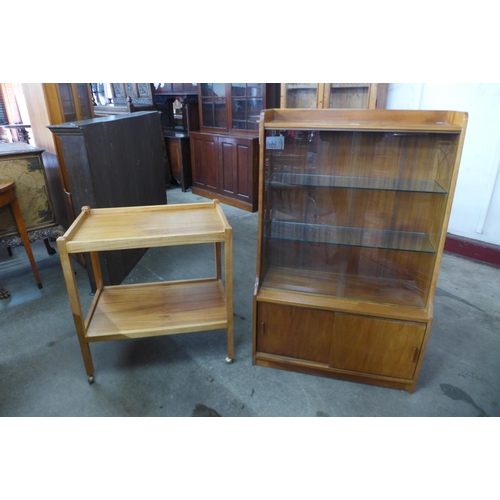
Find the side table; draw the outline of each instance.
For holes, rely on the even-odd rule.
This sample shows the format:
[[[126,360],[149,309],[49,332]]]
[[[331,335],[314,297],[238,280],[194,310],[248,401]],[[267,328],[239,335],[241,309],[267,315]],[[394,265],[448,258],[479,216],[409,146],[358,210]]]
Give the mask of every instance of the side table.
[[[0,207],[10,205],[22,240],[34,274],[35,278],[40,289],[43,287],[41,281],[36,265],[32,251],[29,238],[26,229],[17,198],[14,181],[2,181],[0,184]]]

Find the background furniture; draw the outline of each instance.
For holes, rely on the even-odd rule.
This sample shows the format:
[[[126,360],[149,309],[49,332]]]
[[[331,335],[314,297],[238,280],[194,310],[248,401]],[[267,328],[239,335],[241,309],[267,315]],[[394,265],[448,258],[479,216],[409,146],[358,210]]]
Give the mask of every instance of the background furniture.
[[[276,107],[279,101],[279,84],[249,83],[199,83],[198,94],[200,114],[200,132],[190,132],[191,157],[193,176],[193,193],[210,198],[217,198],[226,203],[248,211],[256,211],[258,204],[258,163],[259,159],[258,138],[258,121],[260,111],[268,107]]]
[[[42,289],[42,284],[36,265],[28,236],[16,195],[15,185],[14,181],[0,181],[0,207],[10,206],[16,222],[19,233],[21,237],[37,283],[39,288]]]
[[[85,206],[96,208],[154,205],[166,203],[164,151],[163,136],[158,111],[150,111],[103,117],[51,126],[48,128],[59,138],[70,185],[75,212]],[[122,250],[101,254],[102,277],[105,285],[116,285],[122,281],[146,251],[142,248],[131,250]],[[92,267],[88,255],[86,261],[92,289],[96,290],[96,284],[91,272]]]
[[[386,104],[388,87],[388,83],[281,83],[280,108],[333,108],[366,109],[385,108]]]
[[[162,83],[155,89],[155,102],[158,110],[160,111],[167,154],[172,176],[181,187],[184,193],[192,184],[192,174],[190,144],[190,132],[199,130],[199,116],[198,105],[197,84],[183,83]]]
[[[260,365],[322,375],[414,391],[432,324],[434,294],[458,172],[467,121],[467,113],[432,111],[340,110],[268,110],[261,114],[261,145],[258,261],[254,303],[253,363]],[[266,143],[274,147],[281,135],[284,149],[266,148]]]
[[[171,130],[173,129],[163,129],[163,131],[167,154],[172,176],[181,187],[182,191],[185,192],[188,188],[192,186],[192,173],[191,164],[190,141],[190,136],[188,132]]]
[[[22,88],[30,120],[31,130],[34,143],[37,147],[43,148],[43,158],[48,186],[50,192],[56,219],[66,230],[76,217],[71,197],[71,190],[59,139],[50,132],[47,126],[68,122],[94,118],[90,87],[89,83],[23,83]]]
[[[95,117],[102,117],[128,114],[143,111],[149,111],[158,110],[154,98],[154,86],[150,83],[110,83],[111,94],[110,103],[103,105],[97,104],[104,98],[98,93],[99,87],[104,84],[91,84],[93,91],[93,97],[96,104],[94,110]],[[165,186],[170,186],[172,179],[172,175],[166,146],[163,149],[165,181]]]
[[[49,240],[55,241],[57,237],[64,233],[64,228],[59,225],[55,218],[42,156],[44,150],[40,148],[22,142],[0,143],[0,181],[15,181],[16,193],[24,223],[27,229],[30,242],[42,239],[50,253],[55,253],[55,249],[50,246]],[[18,232],[18,226],[10,211],[6,208],[0,211],[0,247],[6,247],[9,251],[13,247],[22,245],[23,241]]]
[[[111,94],[110,101],[104,104],[100,103],[105,98],[101,95],[96,95],[99,89],[102,84],[95,84],[91,84],[92,90],[92,96],[94,104],[94,113],[95,117],[99,117],[111,115],[124,114],[139,111],[150,111],[156,109],[154,98],[154,86],[150,83],[110,83]]]
[[[93,382],[94,368],[89,348],[89,342],[134,338],[227,328],[228,348],[227,362],[231,362],[234,356],[232,241],[232,230],[217,200],[210,203],[162,206],[97,209],[84,208],[72,227],[57,241],[77,333],[89,382]],[[114,251],[125,248],[139,248],[195,244],[214,243],[215,259],[215,277],[193,280],[114,286],[104,286],[97,252]],[[98,289],[85,320],[81,307],[74,272],[69,254],[77,252],[90,252]],[[222,271],[222,243],[224,247],[224,275]]]
[[[16,123],[14,124],[7,124],[1,125],[2,128],[7,129],[10,133],[11,138],[12,142],[23,142],[29,144],[30,137],[29,136],[29,132],[25,129],[30,128],[30,125],[21,123]]]

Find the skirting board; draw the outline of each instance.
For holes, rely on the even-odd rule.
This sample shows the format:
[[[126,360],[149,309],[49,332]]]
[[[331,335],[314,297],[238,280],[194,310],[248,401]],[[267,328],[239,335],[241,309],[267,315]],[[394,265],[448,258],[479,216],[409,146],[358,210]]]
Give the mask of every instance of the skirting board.
[[[500,267],[500,246],[487,243],[476,240],[461,237],[454,235],[448,234],[445,243],[444,250],[451,253],[456,254],[476,260],[496,266]]]

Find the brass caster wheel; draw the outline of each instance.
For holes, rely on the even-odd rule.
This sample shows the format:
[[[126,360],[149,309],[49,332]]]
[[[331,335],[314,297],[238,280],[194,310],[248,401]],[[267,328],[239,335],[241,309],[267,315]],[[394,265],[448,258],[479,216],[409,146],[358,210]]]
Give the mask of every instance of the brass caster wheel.
[[[94,376],[89,376],[88,378],[88,382],[89,384],[93,384],[95,381]]]
[[[228,357],[226,357],[226,362],[227,364],[231,364],[233,363],[233,359]]]

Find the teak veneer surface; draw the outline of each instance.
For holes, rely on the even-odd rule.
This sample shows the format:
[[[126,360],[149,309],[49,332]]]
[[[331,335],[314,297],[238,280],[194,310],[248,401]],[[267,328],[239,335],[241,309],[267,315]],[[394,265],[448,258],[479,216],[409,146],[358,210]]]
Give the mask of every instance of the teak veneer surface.
[[[420,117],[411,111],[401,110],[334,110],[330,109],[310,110],[299,109],[291,110],[272,109],[261,112],[266,116],[265,129],[291,130],[297,130],[313,128],[326,130],[333,129],[338,131],[347,130],[372,131],[411,132],[440,133],[461,133],[463,126],[463,114],[458,112],[436,111],[420,112]]]
[[[197,282],[179,282],[113,286],[105,287],[100,294],[94,310],[90,312],[91,318],[86,335],[88,341],[112,340],[112,339],[145,337],[160,335],[227,328],[227,312],[222,283],[217,280],[201,280]]]
[[[89,251],[98,251],[131,248],[139,248],[220,241],[224,240],[225,229],[229,227],[218,202],[197,204],[188,210],[182,205],[166,205],[104,209],[84,209],[75,222],[63,237],[70,253]]]

